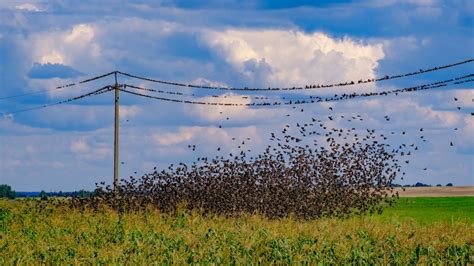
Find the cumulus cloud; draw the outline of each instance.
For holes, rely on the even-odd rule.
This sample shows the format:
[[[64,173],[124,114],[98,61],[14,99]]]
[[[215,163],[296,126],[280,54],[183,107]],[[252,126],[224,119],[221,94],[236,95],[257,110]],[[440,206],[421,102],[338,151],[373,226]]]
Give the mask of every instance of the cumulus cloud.
[[[97,28],[90,24],[76,24],[71,29],[42,32],[32,34],[28,39],[29,48],[32,53],[32,58],[33,62],[38,62],[42,64],[52,63],[53,64],[62,64],[75,66],[83,64],[85,60],[89,64],[99,58],[101,54],[101,49],[99,43],[95,41],[95,39],[97,32]]]
[[[375,76],[374,72],[378,65],[378,61],[384,58],[383,46],[379,44],[367,44],[362,41],[346,37],[341,39],[337,39],[320,32],[310,34],[299,31],[278,30],[270,29],[231,29],[224,31],[211,31],[205,34],[204,41],[219,53],[229,63],[244,75],[248,80],[253,80],[260,85],[269,85],[274,86],[283,85],[290,86],[308,84],[355,80],[362,77],[371,78]]]

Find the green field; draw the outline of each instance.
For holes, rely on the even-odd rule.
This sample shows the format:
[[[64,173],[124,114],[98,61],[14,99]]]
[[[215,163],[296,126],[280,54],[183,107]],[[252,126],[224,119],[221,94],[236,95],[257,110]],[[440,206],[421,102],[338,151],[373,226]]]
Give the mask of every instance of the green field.
[[[422,224],[428,224],[441,221],[449,222],[458,221],[466,221],[470,223],[474,223],[474,197],[422,197],[418,198],[414,197],[412,198],[400,198],[397,203],[393,208],[387,208],[384,212],[378,219],[385,220],[394,220],[402,222],[405,221],[415,221]]]
[[[287,264],[291,263],[354,264],[445,264],[449,263],[474,264],[474,197],[454,198],[401,198],[395,207],[388,209],[381,215],[368,216],[345,219],[323,219],[304,221],[287,218],[272,221],[257,215],[244,215],[238,218],[229,218],[218,216],[204,216],[198,213],[179,212],[173,215],[152,211],[145,213],[125,214],[120,220],[117,213],[107,210],[99,213],[72,211],[67,209],[49,206],[42,210],[30,208],[31,200],[0,201],[0,264],[45,264],[113,263],[142,264],[151,262],[180,264],[189,263],[222,263],[227,264],[272,263]]]

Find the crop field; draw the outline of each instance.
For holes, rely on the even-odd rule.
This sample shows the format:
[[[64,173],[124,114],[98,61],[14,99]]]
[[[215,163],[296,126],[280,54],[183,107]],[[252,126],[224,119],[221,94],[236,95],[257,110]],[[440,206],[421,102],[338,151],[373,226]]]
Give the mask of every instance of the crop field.
[[[265,264],[314,263],[333,264],[352,263],[375,264],[474,264],[474,197],[441,197],[436,198],[400,198],[394,207],[386,208],[382,215],[354,216],[350,218],[325,218],[305,220],[293,218],[268,219],[258,215],[242,215],[238,217],[227,217],[219,215],[204,215],[197,212],[179,211],[173,214],[165,214],[155,210],[127,213],[120,216],[112,210],[103,210],[99,212],[72,210],[47,204],[42,210],[35,207],[38,200],[0,200],[0,264],[38,264],[121,263],[134,264],[155,263],[160,264],[209,263],[240,264],[261,263]]]
[[[396,188],[395,191],[398,192],[401,197],[445,197],[474,196],[474,186],[456,186],[454,187],[408,187],[403,189],[401,188]]]

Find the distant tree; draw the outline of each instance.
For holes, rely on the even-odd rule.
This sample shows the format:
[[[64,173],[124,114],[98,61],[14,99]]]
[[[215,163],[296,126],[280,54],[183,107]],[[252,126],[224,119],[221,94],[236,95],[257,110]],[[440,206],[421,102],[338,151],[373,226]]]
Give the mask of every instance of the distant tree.
[[[446,186],[448,187],[452,187],[454,185],[451,183],[447,183]]]
[[[43,200],[47,200],[48,198],[48,197],[45,191],[43,190],[42,190],[39,195],[40,199]]]
[[[430,185],[419,182],[418,182],[413,186],[418,187],[429,187]]]
[[[440,184],[435,185],[438,187],[439,187],[443,186]]]
[[[16,199],[16,192],[12,190],[10,186],[5,184],[1,184],[3,185],[0,185],[0,198]]]

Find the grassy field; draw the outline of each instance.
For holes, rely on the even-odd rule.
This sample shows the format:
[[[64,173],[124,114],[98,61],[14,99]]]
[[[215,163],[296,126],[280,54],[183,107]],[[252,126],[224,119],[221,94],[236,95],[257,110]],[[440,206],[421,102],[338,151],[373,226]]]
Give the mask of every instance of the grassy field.
[[[393,208],[387,208],[381,216],[374,216],[373,219],[379,219],[383,221],[391,220],[403,222],[408,221],[414,221],[418,223],[427,225],[431,223],[443,221],[445,222],[464,221],[474,224],[474,197],[411,197],[409,198],[400,198],[397,203]]]
[[[239,218],[213,217],[181,212],[175,215],[162,214],[154,211],[136,214],[125,214],[120,220],[116,213],[109,211],[98,213],[71,211],[50,206],[41,211],[27,207],[28,201],[0,201],[0,264],[74,263],[134,263],[218,263],[232,264],[251,263],[293,263],[304,262],[330,264],[356,263],[373,264],[416,264],[457,262],[461,264],[474,264],[474,197],[452,198],[401,198],[396,206],[379,215],[342,219],[323,219],[307,221],[299,221],[292,218],[269,220],[256,215],[245,215]]]

